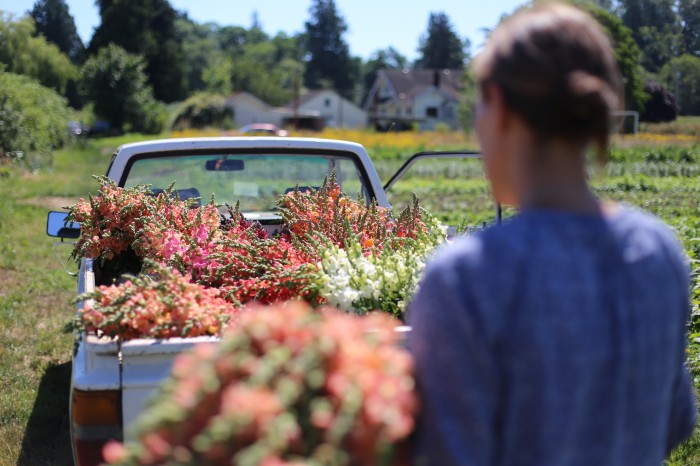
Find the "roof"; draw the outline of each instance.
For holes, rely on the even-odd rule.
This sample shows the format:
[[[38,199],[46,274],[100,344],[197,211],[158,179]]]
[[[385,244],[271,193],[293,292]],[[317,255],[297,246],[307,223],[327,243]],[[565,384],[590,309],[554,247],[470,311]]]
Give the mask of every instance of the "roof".
[[[462,81],[463,71],[455,69],[444,69],[440,70],[432,69],[411,70],[405,69],[387,69],[379,71],[386,77],[399,99],[410,98],[415,96],[426,90],[426,88],[433,87],[437,80],[440,90],[453,99],[458,100],[462,98],[462,92],[463,88]]]
[[[230,95],[226,98],[226,104],[230,105],[241,99],[246,99],[252,102],[261,108],[268,108],[271,106],[252,94],[245,92],[238,92]]]
[[[329,93],[334,94],[338,96],[345,101],[350,102],[349,100],[343,97],[336,91],[332,89],[318,89],[314,90],[310,90],[296,99],[289,102],[286,106],[294,109],[295,104],[300,107],[307,103],[316,97],[320,95]]]
[[[289,102],[286,106],[292,108],[296,106],[301,106],[308,102],[326,90],[311,90],[295,99]]]

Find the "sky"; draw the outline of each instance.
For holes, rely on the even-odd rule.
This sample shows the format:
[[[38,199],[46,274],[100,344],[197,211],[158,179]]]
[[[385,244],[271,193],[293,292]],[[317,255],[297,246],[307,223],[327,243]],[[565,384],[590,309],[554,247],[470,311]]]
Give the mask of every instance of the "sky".
[[[496,25],[503,14],[509,13],[526,1],[523,0],[335,0],[336,7],[348,26],[348,31],[344,37],[349,46],[351,55],[367,60],[373,52],[392,46],[410,60],[416,60],[420,36],[427,31],[428,18],[431,12],[444,12],[449,18],[455,32],[462,38],[469,38],[472,52],[477,52],[485,39],[484,28],[491,29]],[[313,0],[169,0],[175,9],[187,12],[190,18],[200,23],[213,22],[223,26],[237,26],[250,27],[255,11],[264,31],[270,35],[283,31],[289,35],[304,31],[304,24],[309,18],[309,9]],[[87,45],[99,21],[99,16],[94,0],[65,0],[75,21],[78,33]],[[19,17],[32,8],[36,0],[0,0],[0,9]]]

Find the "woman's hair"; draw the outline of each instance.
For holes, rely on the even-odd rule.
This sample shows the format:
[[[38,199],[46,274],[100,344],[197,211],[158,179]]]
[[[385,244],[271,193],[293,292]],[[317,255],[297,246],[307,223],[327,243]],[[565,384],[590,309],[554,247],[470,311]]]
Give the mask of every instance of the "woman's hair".
[[[620,76],[611,44],[607,36],[590,15],[572,6],[551,3],[518,12],[503,22],[495,31],[474,63],[474,73],[484,95],[487,86],[494,85],[500,89],[507,107],[522,118],[541,140],[562,137],[584,143],[594,142],[601,154],[607,149],[612,125],[612,111],[616,110],[619,104]]]

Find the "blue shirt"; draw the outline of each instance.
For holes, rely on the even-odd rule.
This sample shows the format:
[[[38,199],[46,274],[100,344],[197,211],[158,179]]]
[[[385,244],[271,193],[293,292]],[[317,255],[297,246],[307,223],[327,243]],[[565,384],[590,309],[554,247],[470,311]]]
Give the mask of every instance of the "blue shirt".
[[[555,466],[660,465],[673,447],[691,434],[696,418],[695,400],[685,362],[686,325],[689,313],[689,275],[685,257],[672,231],[653,217],[640,211],[620,207],[611,216],[601,217],[546,210],[525,211],[507,223],[461,239],[439,251],[430,263],[407,317],[413,329],[408,343],[415,360],[421,408],[415,446],[418,465],[517,465]]]

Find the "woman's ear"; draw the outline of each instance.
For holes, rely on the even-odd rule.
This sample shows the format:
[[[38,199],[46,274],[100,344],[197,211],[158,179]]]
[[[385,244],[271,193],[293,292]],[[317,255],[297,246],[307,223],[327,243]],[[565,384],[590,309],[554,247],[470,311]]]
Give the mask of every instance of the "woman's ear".
[[[506,104],[503,93],[500,87],[495,84],[490,84],[484,89],[485,97],[490,105],[493,113],[493,119],[492,121],[498,131],[504,131],[508,129],[510,125],[510,120],[513,116]]]

